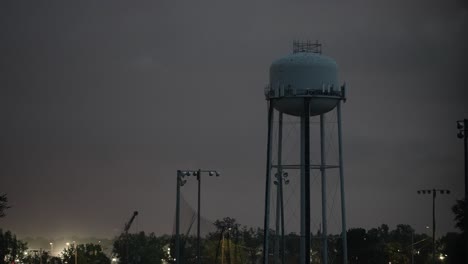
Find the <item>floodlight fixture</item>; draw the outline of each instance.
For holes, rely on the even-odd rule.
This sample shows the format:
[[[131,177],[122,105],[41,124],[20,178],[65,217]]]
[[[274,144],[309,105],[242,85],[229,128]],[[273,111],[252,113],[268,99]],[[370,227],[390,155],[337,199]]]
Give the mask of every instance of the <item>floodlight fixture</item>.
[[[468,130],[467,125],[468,127],[468,120],[466,119],[462,120],[458,120],[457,123],[457,129],[459,130],[457,134],[457,137],[461,139],[466,137],[466,133]]]

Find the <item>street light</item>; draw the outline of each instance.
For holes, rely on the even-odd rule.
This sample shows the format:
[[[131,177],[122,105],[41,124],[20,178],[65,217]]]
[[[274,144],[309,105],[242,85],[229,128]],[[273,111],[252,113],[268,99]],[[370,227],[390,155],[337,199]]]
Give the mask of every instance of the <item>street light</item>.
[[[450,194],[450,190],[434,189],[430,190],[426,189],[424,190],[418,190],[417,193],[420,194],[432,194],[433,200],[433,229],[432,227],[433,235],[432,239],[433,241],[433,262],[434,264],[436,263],[435,248],[436,248],[435,241],[436,222],[435,217],[435,199],[437,195],[437,193],[444,194]]]
[[[458,132],[457,137],[464,140],[464,157],[465,179],[465,197],[464,195],[465,205],[464,212],[465,218],[468,214],[468,152],[467,148],[468,134],[468,119],[465,118],[465,119],[457,121],[457,126]],[[465,257],[468,261],[468,235],[466,235],[465,238]],[[467,232],[468,228],[468,221],[465,220],[465,232]]]
[[[197,229],[197,263],[200,264],[201,262],[200,232],[200,224],[201,190],[201,173],[208,173],[209,176],[214,176],[219,177],[220,173],[215,170],[203,170],[199,169],[197,170],[177,170],[177,186],[176,209],[176,263],[179,264],[180,262],[180,187],[184,185],[187,180],[184,180],[184,177],[193,176],[197,176],[198,186],[198,196]]]
[[[50,249],[51,247],[50,254],[52,257],[53,255],[53,242],[48,243],[50,244]]]

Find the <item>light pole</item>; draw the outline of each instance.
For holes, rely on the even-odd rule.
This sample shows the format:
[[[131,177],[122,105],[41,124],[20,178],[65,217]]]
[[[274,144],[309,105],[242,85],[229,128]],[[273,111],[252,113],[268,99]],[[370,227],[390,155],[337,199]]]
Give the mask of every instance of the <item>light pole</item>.
[[[50,250],[51,248],[50,252],[50,255],[53,256],[53,243],[52,242],[48,243],[50,244]]]
[[[275,179],[274,183],[277,187],[277,198],[276,221],[276,235],[277,237],[275,247],[275,262],[278,263],[279,261],[279,253],[281,252],[281,263],[284,264],[285,262],[285,251],[284,228],[284,212],[283,189],[283,184],[288,185],[290,181],[287,178],[289,173],[281,171],[280,167],[275,175],[276,181]],[[281,251],[280,249],[279,239],[281,236]],[[281,235],[279,234],[279,230],[281,230]],[[280,225],[281,222],[281,227]]]
[[[464,176],[465,182],[465,193],[464,197],[465,203],[464,213],[465,217],[465,224],[464,222],[465,228],[465,256],[467,263],[468,261],[468,222],[467,218],[468,214],[468,152],[467,148],[468,134],[468,119],[465,118],[465,119],[457,121],[457,126],[458,132],[457,137],[464,140],[464,164],[465,178]]]
[[[437,193],[444,194],[450,194],[450,190],[437,189],[433,189],[431,190],[418,190],[417,193],[420,194],[432,194],[433,200],[433,208],[432,212],[433,218],[433,226],[432,230],[433,236],[432,235],[433,245],[433,263],[435,264],[436,261],[435,252],[436,247],[435,242],[436,223],[435,214],[435,199],[437,195]]]
[[[182,179],[187,176],[196,176],[198,183],[198,196],[197,229],[197,263],[200,264],[201,262],[200,224],[200,219],[201,213],[200,215],[201,201],[201,173],[208,173],[209,176],[214,176],[219,177],[220,175],[218,171],[214,170],[203,170],[200,169],[196,170],[177,170],[177,187],[176,210],[176,263],[179,264],[180,262],[180,201],[180,187],[184,185],[187,181]]]

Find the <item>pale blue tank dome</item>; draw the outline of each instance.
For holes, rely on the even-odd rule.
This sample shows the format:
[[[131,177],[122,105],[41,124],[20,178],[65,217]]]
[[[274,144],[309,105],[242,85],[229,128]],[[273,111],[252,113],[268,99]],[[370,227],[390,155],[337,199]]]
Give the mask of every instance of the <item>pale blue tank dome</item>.
[[[317,94],[317,96],[311,96],[310,115],[317,115],[325,113],[333,109],[337,104],[340,99],[338,96],[332,96],[339,91],[338,78],[338,69],[337,64],[332,58],[318,53],[304,51],[306,52],[297,52],[284,57],[273,62],[270,67],[270,83],[269,88],[273,90],[277,89],[282,90],[293,91],[290,93],[299,96],[290,96],[280,97],[275,100],[274,107],[278,110],[290,115],[300,116],[303,112],[303,95]]]

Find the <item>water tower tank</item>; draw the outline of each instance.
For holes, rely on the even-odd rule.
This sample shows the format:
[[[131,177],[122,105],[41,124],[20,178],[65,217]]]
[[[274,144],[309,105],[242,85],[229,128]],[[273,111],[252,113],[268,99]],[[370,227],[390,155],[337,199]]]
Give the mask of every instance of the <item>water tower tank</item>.
[[[333,109],[344,94],[344,89],[340,88],[338,84],[337,63],[331,58],[321,54],[320,44],[312,43],[294,43],[294,53],[279,59],[273,62],[270,67],[270,83],[266,91],[266,96],[270,98],[276,98],[274,106],[277,110],[293,116],[300,116],[304,111],[304,97],[310,97],[310,115],[313,116],[325,113]]]

